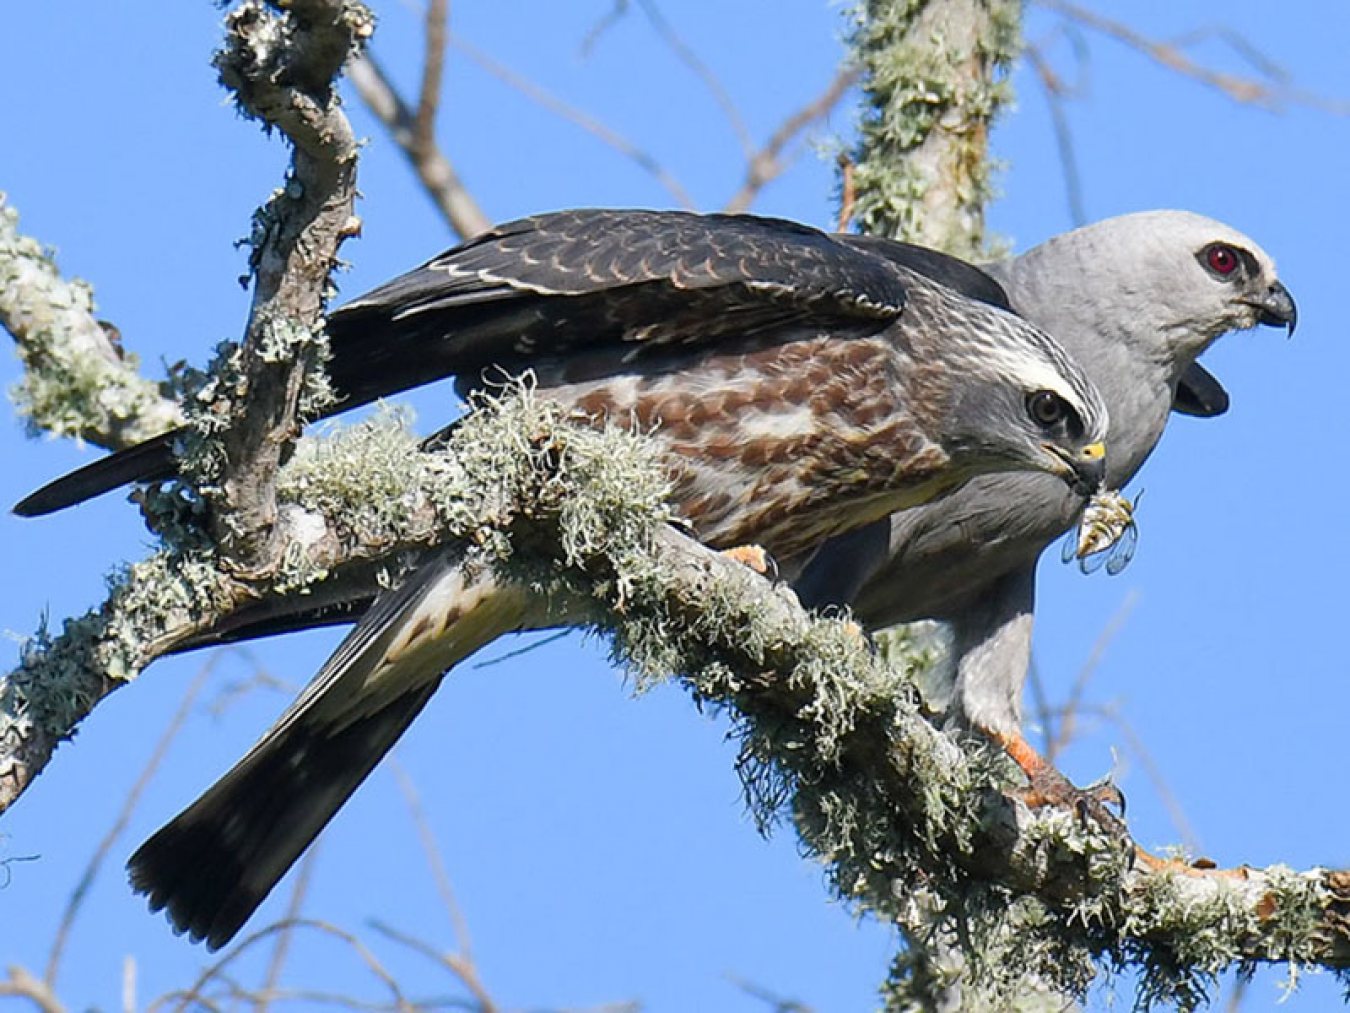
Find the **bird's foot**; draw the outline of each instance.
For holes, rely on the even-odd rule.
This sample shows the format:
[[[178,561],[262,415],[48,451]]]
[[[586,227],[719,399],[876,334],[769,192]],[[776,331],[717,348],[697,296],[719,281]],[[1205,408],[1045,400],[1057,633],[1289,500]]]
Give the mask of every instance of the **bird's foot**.
[[[1029,784],[1015,793],[1030,809],[1051,806],[1076,813],[1083,822],[1091,821],[1113,836],[1128,840],[1128,831],[1124,822],[1125,801],[1122,791],[1107,777],[1085,788],[1077,787],[1043,757],[1020,735],[989,731],[990,735],[1027,776]]]
[[[765,549],[758,545],[752,544],[745,544],[721,550],[722,555],[750,568],[761,575],[770,576],[775,568],[773,563]]]
[[[1123,794],[1108,777],[1084,788],[1076,786],[1054,767],[1047,763],[1034,773],[1028,773],[1029,781],[1028,787],[1018,790],[1017,795],[1030,809],[1050,806],[1075,813],[1082,822],[1092,822],[1115,837],[1128,838],[1128,831],[1124,822],[1125,802]]]

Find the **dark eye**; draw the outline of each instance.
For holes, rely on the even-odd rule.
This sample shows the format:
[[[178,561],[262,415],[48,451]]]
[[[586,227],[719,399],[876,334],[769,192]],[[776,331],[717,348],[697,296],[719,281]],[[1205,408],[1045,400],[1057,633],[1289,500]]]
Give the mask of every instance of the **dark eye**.
[[[1238,254],[1233,248],[1224,244],[1217,243],[1205,248],[1205,262],[1211,271],[1222,277],[1230,276],[1237,270],[1240,261]]]
[[[1030,395],[1027,400],[1027,411],[1033,421],[1043,428],[1055,427],[1069,417],[1071,410],[1066,401],[1056,393],[1046,390],[1041,390]]]

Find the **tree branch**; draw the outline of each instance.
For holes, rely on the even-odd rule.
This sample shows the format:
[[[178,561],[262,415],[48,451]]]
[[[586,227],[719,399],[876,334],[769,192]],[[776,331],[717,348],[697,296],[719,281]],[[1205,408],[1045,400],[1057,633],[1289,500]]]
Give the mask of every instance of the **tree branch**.
[[[1141,967],[1150,993],[1176,1001],[1234,962],[1283,961],[1350,967],[1350,874],[1273,868],[1220,877],[1132,867],[1129,844],[1061,810],[1031,811],[1005,796],[1004,762],[980,741],[962,742],[925,721],[912,680],[874,655],[846,620],[809,617],[790,593],[671,527],[661,460],[645,439],[624,431],[579,429],[559,408],[525,393],[482,404],[461,423],[445,453],[416,453],[413,435],[384,418],[328,441],[305,441],[281,477],[283,531],[313,576],[365,552],[384,559],[441,541],[494,569],[501,579],[520,582],[611,630],[616,652],[643,685],[676,673],[696,698],[728,706],[737,719],[743,771],[756,816],[766,826],[790,813],[808,850],[826,862],[840,896],[913,928],[915,897],[928,896],[931,928],[959,926],[973,953],[1008,955],[969,967],[967,987],[1006,1000],[1034,972],[1060,991],[1081,992],[1104,957]],[[44,692],[51,682],[39,674],[86,666],[93,686],[116,688],[107,671],[127,675],[230,609],[228,578],[198,559],[161,554],[131,570],[101,615],[25,652],[23,667],[8,680]],[[90,695],[46,733],[53,742],[98,701]],[[54,717],[52,704],[30,695],[25,715]],[[11,755],[4,801],[19,787]],[[270,593],[294,593],[299,571]],[[190,601],[197,607],[165,608],[165,597]]]
[[[1273,80],[1261,80],[1217,71],[1196,62],[1183,52],[1183,45],[1200,37],[1193,33],[1189,38],[1173,42],[1151,39],[1128,25],[1066,0],[1037,0],[1038,5],[1130,47],[1165,67],[1222,93],[1234,101],[1276,111],[1290,104],[1306,106],[1339,116],[1350,116],[1350,101],[1325,97],[1290,87],[1283,72],[1259,54],[1246,40],[1224,36],[1242,55],[1257,64],[1258,72]]]
[[[347,67],[347,76],[370,111],[385,127],[391,138],[407,158],[423,186],[454,233],[462,240],[486,231],[492,222],[466,187],[454,166],[437,144],[418,142],[415,117],[377,61],[368,52],[355,58]]]
[[[678,205],[687,209],[693,209],[697,206],[689,193],[678,180],[649,153],[587,113],[563,101],[534,82],[494,59],[461,38],[452,37],[452,45],[487,72],[533,101],[570,122],[630,159],[651,175],[663,186]]]
[[[283,453],[298,433],[297,416],[327,394],[310,383],[326,350],[322,338],[323,310],[340,243],[359,228],[354,213],[357,144],[334,87],[334,77],[373,31],[373,17],[357,0],[293,0],[283,9],[258,0],[247,0],[228,15],[226,43],[214,60],[223,84],[233,91],[242,111],[282,130],[294,147],[287,182],[255,216],[251,265],[255,281],[252,309],[241,349],[218,363],[212,375],[233,381],[210,388],[217,400],[205,404],[200,394],[194,413],[200,430],[211,431],[227,420],[220,442],[223,481],[207,493],[215,508],[212,527],[217,545],[244,571],[265,572],[278,566],[274,478]]]
[[[782,157],[784,149],[799,135],[813,124],[828,116],[858,80],[861,74],[856,67],[845,66],[837,74],[825,91],[817,98],[788,117],[759,150],[751,152],[747,166],[746,177],[741,187],[726,204],[723,210],[727,213],[742,213],[748,210],[764,187],[782,174],[786,167]]]
[[[855,220],[863,231],[927,245],[967,259],[980,259],[984,252],[984,204],[990,193],[987,132],[1009,97],[1003,78],[1019,47],[1020,5],[1012,0],[925,0],[903,4],[887,0],[860,0],[851,44],[863,72],[863,88],[866,100],[853,172],[857,195]]]
[[[176,403],[138,373],[138,359],[123,350],[116,328],[95,319],[92,288],[85,282],[62,280],[52,255],[37,241],[19,232],[17,211],[0,192],[0,321],[16,342],[25,373],[10,395],[33,436],[42,431],[79,438],[109,449],[122,449],[181,424],[184,419]]]

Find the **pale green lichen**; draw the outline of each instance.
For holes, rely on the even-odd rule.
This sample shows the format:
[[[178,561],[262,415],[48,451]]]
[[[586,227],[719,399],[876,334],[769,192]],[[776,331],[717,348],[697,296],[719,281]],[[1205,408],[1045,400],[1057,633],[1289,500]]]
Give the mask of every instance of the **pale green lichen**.
[[[94,316],[95,307],[92,289],[86,282],[62,280],[51,253],[33,239],[19,232],[17,212],[0,192],[0,321],[13,335],[25,371],[8,395],[26,421],[30,435],[43,433],[87,439],[109,446],[125,446],[158,434],[181,420],[175,405],[158,386],[139,376],[137,357],[119,350],[119,343]]]
[[[758,822],[766,828],[790,814],[806,850],[821,857],[840,896],[897,924],[910,941],[886,989],[890,1008],[912,1009],[923,988],[959,989],[969,1009],[1016,1009],[1027,994],[1081,995],[1101,960],[1144,967],[1143,1001],[1195,1002],[1218,969],[1252,955],[1252,939],[1267,939],[1268,958],[1302,962],[1317,954],[1315,930],[1327,897],[1314,878],[1276,874],[1264,914],[1238,889],[1197,894],[1157,876],[1127,890],[1121,842],[1068,814],[1050,811],[1030,816],[1000,838],[996,819],[1010,808],[998,792],[1006,780],[989,747],[968,750],[924,721],[910,667],[889,670],[842,619],[809,619],[792,605],[787,590],[746,596],[747,573],[718,568],[693,592],[679,585],[653,539],[669,519],[667,476],[653,445],[630,431],[579,427],[568,412],[525,389],[481,401],[434,452],[421,452],[401,417],[391,412],[302,447],[280,477],[282,511],[302,511],[328,531],[339,513],[347,530],[407,551],[407,539],[458,537],[501,575],[547,593],[595,602],[620,657],[641,684],[678,675],[699,699],[730,709],[742,744],[741,761]],[[61,737],[114,681],[134,676],[162,635],[225,610],[226,585],[209,554],[164,551],[118,575],[104,608],[34,641],[0,694],[10,709],[0,742],[36,723]],[[1001,840],[1017,847],[1024,873],[1047,882],[1078,883],[1058,899],[982,881],[970,871],[981,851]],[[434,506],[435,524],[405,518]],[[927,949],[938,937],[952,942],[942,954]]]
[[[1012,0],[911,0],[904,2],[865,0],[855,7],[850,41],[856,60],[863,69],[864,105],[854,159],[855,220],[865,232],[918,242],[973,260],[984,254],[983,208],[992,191],[988,138],[992,122],[1012,98],[1006,75],[1020,48],[1020,4]]]

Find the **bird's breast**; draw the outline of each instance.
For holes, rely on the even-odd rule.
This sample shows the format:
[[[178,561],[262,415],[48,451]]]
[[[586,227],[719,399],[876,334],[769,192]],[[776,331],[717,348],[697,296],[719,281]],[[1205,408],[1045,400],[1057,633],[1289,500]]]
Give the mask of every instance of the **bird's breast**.
[[[679,356],[583,383],[551,386],[549,392],[596,422],[632,426],[662,444],[672,471],[676,503],[702,540],[716,547],[755,542],[784,559],[910,502],[929,498],[950,480],[947,455],[923,431],[906,404],[901,378],[905,364],[884,338],[820,336],[732,355]]]

